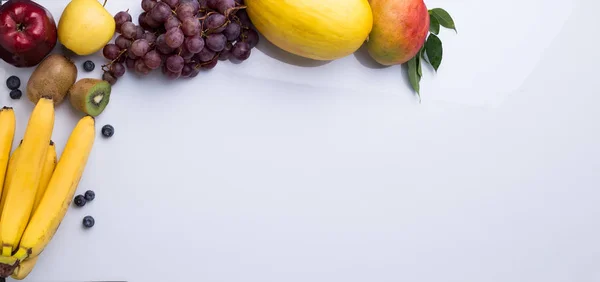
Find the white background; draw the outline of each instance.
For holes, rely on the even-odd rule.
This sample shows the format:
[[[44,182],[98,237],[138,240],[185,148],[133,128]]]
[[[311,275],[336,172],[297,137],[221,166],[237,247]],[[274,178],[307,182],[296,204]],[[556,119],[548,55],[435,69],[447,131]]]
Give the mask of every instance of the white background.
[[[97,198],[82,209],[72,208],[28,281],[128,280],[135,282],[172,281],[251,282],[397,282],[587,282],[600,281],[600,204],[599,94],[597,16],[600,3],[593,0],[514,0],[492,1],[460,0],[428,0],[428,8],[445,7],[455,18],[459,34],[443,30],[444,60],[438,74],[426,67],[422,84],[423,104],[412,94],[402,67],[379,68],[361,51],[356,55],[323,65],[288,55],[263,40],[249,60],[242,64],[223,63],[192,80],[169,82],[158,74],[143,79],[129,73],[114,87],[111,104],[98,120],[98,128],[110,122],[116,129],[113,139],[98,138],[78,191],[95,190]],[[60,154],[71,130],[81,116],[65,103],[57,109],[54,137]],[[17,143],[22,136],[32,105],[28,100],[10,101],[6,87],[0,89],[0,103],[15,107],[18,115]],[[107,8],[112,14],[128,8],[137,17],[141,9],[138,1],[109,1]],[[58,20],[68,0],[40,0]],[[15,69],[2,62],[6,75],[18,74],[25,84],[32,69]],[[83,231],[80,220],[88,214],[96,217],[96,227]],[[98,67],[93,74],[80,72],[80,77],[100,77],[101,56],[92,56]],[[88,58],[75,58],[79,67]]]

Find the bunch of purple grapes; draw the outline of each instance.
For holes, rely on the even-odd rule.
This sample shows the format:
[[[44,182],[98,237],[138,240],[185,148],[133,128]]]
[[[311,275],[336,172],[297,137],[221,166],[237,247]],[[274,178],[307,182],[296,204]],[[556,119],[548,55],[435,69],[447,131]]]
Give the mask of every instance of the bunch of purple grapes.
[[[117,37],[114,42],[106,45],[103,49],[103,56],[111,62],[103,66],[103,79],[113,84],[129,69],[143,75],[160,68],[163,74],[172,79],[196,77],[200,71],[214,68],[220,60],[244,61],[249,58],[252,49],[258,44],[259,36],[253,28],[245,9],[243,0],[141,0],[142,11],[138,18],[138,26],[132,22],[132,17],[128,11],[121,11],[115,15]]]

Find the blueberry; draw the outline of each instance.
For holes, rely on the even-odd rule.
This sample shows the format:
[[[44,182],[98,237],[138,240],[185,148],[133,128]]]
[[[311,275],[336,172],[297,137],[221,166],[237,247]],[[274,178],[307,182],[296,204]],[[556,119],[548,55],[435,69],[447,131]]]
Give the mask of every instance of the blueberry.
[[[85,216],[83,219],[83,223],[84,227],[89,228],[93,227],[95,225],[95,221],[93,217],[91,216]]]
[[[21,98],[22,96],[22,91],[18,89],[14,89],[16,90],[11,90],[9,96],[10,94],[10,98],[16,100]]]
[[[102,134],[103,136],[108,138],[113,136],[114,134],[114,127],[110,125],[106,125],[102,127]]]
[[[6,83],[7,87],[11,90],[14,90],[19,88],[21,84],[21,83],[20,79],[16,76],[11,76],[7,79]]]
[[[89,60],[84,62],[83,67],[85,71],[90,72],[94,70],[95,68],[95,64],[91,61]]]
[[[89,202],[94,200],[95,198],[95,192],[90,190],[89,190],[85,192],[85,197],[86,201],[88,201]]]
[[[79,207],[81,207],[85,206],[86,202],[87,202],[85,197],[82,195],[77,195],[74,199],[74,204]]]

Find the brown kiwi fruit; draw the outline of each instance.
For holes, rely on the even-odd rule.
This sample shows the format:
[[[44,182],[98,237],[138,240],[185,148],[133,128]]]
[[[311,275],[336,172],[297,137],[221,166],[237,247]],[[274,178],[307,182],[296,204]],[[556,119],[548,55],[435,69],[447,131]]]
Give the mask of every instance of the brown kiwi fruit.
[[[73,62],[68,58],[62,55],[56,54],[51,54],[44,59],[36,68],[32,74],[27,84],[26,93],[29,100],[35,104],[44,96],[51,97],[55,105],[60,104],[64,99],[72,85],[76,82],[77,76],[77,68]]]
[[[110,101],[111,85],[106,81],[98,79],[88,78],[83,78],[75,83],[69,90],[69,99],[72,106],[76,109],[88,115],[95,117],[102,113]]]

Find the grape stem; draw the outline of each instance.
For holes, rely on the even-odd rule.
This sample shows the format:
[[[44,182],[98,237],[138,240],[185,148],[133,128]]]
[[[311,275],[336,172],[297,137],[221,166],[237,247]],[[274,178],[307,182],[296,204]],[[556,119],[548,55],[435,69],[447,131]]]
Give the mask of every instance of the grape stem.
[[[230,22],[230,20],[228,20],[226,21],[221,25],[215,28],[211,29],[207,29],[206,32],[207,33],[203,32],[202,31],[202,36],[205,36],[210,34],[216,30],[217,30],[228,25]],[[210,12],[213,13],[215,12]]]
[[[242,9],[246,9],[248,7],[244,5],[239,5],[241,6],[234,7],[226,10],[225,13],[225,17],[229,18],[229,15],[232,13],[234,13]]]
[[[198,69],[202,67],[203,66],[210,64],[215,60],[217,59],[221,52],[217,52],[217,54],[216,52],[212,59],[207,62],[201,62],[195,65],[195,69]]]
[[[105,71],[105,72],[110,70],[109,67],[113,64],[120,59],[120,57],[129,49],[123,49],[116,58],[107,64],[103,65],[102,66],[102,70]]]

